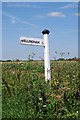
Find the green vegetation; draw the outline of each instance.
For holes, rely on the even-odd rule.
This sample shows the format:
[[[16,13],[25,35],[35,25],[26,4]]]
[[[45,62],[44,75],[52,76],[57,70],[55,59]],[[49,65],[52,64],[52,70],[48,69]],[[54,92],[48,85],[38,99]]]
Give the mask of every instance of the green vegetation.
[[[29,61],[27,62],[7,62],[3,63],[2,68],[2,117],[7,119],[8,118],[13,119],[11,118],[18,119],[22,118],[28,120],[28,119],[35,120],[60,120],[65,120],[63,119],[72,120],[80,120],[80,75],[78,65],[79,67],[79,63],[75,61],[51,61],[51,72],[52,76],[51,87],[49,83],[45,83],[44,72],[44,65],[43,61]]]

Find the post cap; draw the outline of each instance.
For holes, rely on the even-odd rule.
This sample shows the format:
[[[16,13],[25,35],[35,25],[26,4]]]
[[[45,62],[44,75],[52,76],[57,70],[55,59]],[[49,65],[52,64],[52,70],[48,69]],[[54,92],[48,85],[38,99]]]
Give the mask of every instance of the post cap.
[[[45,29],[42,31],[43,36],[45,34],[49,34],[51,32],[49,30]]]

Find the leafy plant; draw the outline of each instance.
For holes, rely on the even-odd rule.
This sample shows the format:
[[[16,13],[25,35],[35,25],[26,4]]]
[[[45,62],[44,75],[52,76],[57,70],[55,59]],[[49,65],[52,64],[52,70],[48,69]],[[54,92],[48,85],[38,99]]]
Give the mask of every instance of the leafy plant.
[[[44,120],[55,119],[63,120],[64,119],[72,119],[79,120],[80,118],[80,76],[78,67],[78,63],[75,61],[52,61],[51,64],[51,73],[52,75],[51,86],[47,83],[45,82],[44,73],[44,66],[43,61],[30,61],[26,62],[13,62],[7,63],[9,62],[3,63],[2,68],[2,117],[8,119],[6,118],[10,118],[21,119],[19,118],[28,119],[32,119],[36,120],[40,119]]]

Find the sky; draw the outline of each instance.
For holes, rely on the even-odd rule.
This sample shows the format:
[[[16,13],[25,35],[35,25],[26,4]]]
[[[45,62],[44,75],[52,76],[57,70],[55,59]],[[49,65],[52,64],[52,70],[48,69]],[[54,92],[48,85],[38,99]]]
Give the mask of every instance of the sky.
[[[21,45],[19,42],[19,40],[21,36],[28,37],[40,38],[43,39],[42,31],[46,28],[47,29],[50,31],[49,37],[50,51],[50,59],[56,59],[61,57],[61,54],[59,53],[65,53],[63,57],[66,58],[78,57],[78,16],[80,16],[80,14],[78,14],[78,3],[76,2],[3,2],[2,5],[2,58],[0,58],[1,59],[7,60],[8,59],[14,60],[19,59],[28,59],[29,55],[33,55],[35,52],[34,59],[43,59],[44,57],[44,48],[39,46],[35,46]],[[57,54],[56,52],[57,50]]]
[[[7,2],[78,2],[80,0],[2,0],[0,1]]]

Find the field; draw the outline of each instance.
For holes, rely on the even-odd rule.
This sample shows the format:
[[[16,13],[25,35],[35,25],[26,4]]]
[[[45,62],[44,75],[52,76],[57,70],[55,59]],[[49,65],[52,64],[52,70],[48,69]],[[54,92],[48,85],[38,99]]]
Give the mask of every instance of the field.
[[[80,79],[79,66],[78,62],[74,61],[51,61],[51,72],[52,76],[51,85],[50,84],[45,82],[44,73],[44,65],[43,61],[29,61],[25,62],[3,62],[2,67],[2,118],[6,120],[9,118],[12,120],[12,118],[17,119],[23,118],[23,120],[25,119],[26,120],[30,119],[33,120],[57,120],[55,119],[63,120],[65,119],[70,120],[74,119],[75,120],[80,120]]]

